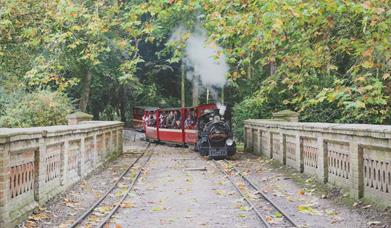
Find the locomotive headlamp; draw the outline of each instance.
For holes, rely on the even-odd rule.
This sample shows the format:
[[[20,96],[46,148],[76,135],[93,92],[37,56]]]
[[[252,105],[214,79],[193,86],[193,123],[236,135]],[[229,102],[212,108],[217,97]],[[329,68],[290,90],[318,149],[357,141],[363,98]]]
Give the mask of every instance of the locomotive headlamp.
[[[229,146],[232,146],[233,144],[233,139],[230,138],[226,140],[226,144]]]
[[[220,121],[220,117],[219,116],[215,116],[214,119],[214,121],[217,121],[215,122]]]

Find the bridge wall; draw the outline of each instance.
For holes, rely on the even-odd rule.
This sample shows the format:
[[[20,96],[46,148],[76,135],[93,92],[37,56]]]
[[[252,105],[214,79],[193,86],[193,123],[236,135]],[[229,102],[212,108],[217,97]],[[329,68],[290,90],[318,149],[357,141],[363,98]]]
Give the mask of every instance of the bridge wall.
[[[122,143],[123,126],[122,122],[106,122],[88,121],[78,125],[45,127],[41,128],[26,128],[12,129],[0,128],[0,227],[12,227],[36,207],[43,204],[56,195],[64,191],[73,184],[90,173],[96,168],[112,157],[122,153]]]
[[[245,125],[245,150],[251,152],[264,155],[307,174],[315,176],[319,180],[325,183],[330,183],[349,190],[354,199],[364,197],[373,199],[386,205],[391,205],[391,126],[379,125],[349,124],[305,123],[284,122],[269,120],[246,120]]]

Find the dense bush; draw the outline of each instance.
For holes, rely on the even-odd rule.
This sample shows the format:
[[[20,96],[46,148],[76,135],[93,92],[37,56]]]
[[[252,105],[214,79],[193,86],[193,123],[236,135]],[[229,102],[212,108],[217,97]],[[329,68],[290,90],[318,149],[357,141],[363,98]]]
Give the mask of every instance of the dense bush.
[[[2,102],[3,110],[0,117],[0,127],[25,127],[48,126],[66,124],[66,116],[73,111],[72,101],[64,95],[57,92],[52,92],[44,90],[45,91],[38,91],[30,93],[20,92],[16,92],[8,96],[3,93],[2,92],[0,101]]]

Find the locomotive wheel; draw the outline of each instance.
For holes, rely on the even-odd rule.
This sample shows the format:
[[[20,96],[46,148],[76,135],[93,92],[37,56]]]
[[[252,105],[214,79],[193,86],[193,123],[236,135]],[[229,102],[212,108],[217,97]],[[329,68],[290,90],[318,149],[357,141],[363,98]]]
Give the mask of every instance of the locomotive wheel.
[[[204,150],[205,151],[201,150],[200,153],[201,156],[206,156],[210,153],[209,152]]]

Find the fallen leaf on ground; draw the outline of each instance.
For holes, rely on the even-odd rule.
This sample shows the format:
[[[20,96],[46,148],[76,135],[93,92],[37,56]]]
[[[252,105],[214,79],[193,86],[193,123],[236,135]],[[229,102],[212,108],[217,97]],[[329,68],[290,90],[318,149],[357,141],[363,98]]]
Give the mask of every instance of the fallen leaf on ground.
[[[115,196],[118,197],[123,196],[127,191],[127,189],[120,189],[119,191],[115,192]]]
[[[305,193],[304,189],[300,190],[297,192],[297,194],[302,195],[306,194]]]
[[[225,191],[221,190],[215,190],[215,192],[217,195],[224,196],[225,195]]]
[[[245,190],[246,189],[246,185],[242,183],[237,184],[238,186],[241,190]]]
[[[246,218],[247,216],[243,214],[239,214],[239,217],[242,218]]]
[[[270,216],[268,216],[264,219],[269,223],[274,223],[273,218]]]
[[[366,209],[372,207],[372,205],[367,205],[363,207],[362,208],[362,209]]]
[[[66,198],[65,197],[64,202],[67,207],[76,208],[76,206],[77,206],[80,204],[75,201],[71,199]]]
[[[333,209],[326,209],[325,211],[327,215],[332,216],[336,216],[337,214],[337,212]]]
[[[281,218],[282,216],[283,215],[279,212],[275,212],[274,215],[276,218]]]
[[[242,211],[248,211],[251,209],[247,206],[241,206],[239,209]]]
[[[311,205],[301,205],[297,206],[298,211],[302,213],[314,215],[319,215],[319,211],[318,211],[310,206]]]
[[[127,201],[123,202],[120,206],[122,208],[135,208],[136,207],[133,203],[129,201]]]
[[[29,217],[30,220],[36,221],[40,221],[46,219],[50,218],[49,217],[46,213],[41,212],[41,213],[34,214],[30,216]]]
[[[160,207],[156,207],[152,208],[153,213],[154,212],[158,212],[162,210],[162,208]]]
[[[57,227],[60,228],[67,228],[71,225],[69,224],[61,224]]]
[[[111,211],[112,209],[112,207],[108,206],[103,206],[99,207],[95,210],[101,213],[106,213]]]

